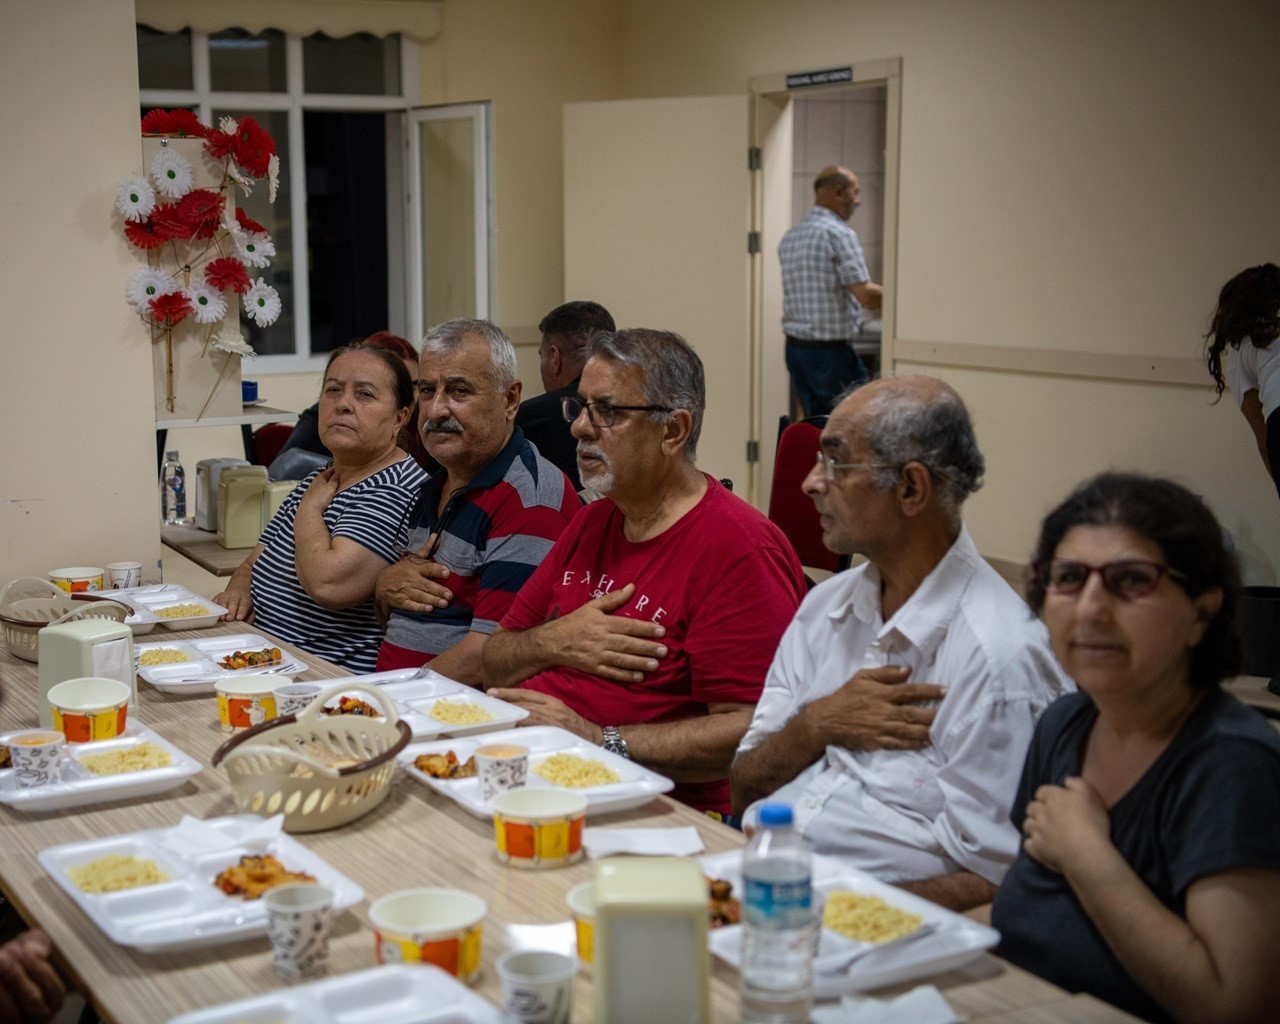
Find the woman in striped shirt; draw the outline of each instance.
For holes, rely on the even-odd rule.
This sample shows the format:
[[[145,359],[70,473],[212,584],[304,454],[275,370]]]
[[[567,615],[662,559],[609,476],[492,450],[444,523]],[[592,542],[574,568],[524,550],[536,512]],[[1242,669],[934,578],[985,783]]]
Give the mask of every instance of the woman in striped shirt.
[[[414,400],[412,381],[402,359],[387,351],[357,343],[334,352],[326,365],[319,404],[320,436],[333,455],[333,464],[310,475],[287,498],[217,601],[228,608],[226,620],[246,620],[317,656],[360,672],[372,671],[383,632],[374,610],[373,593],[379,572],[397,559],[396,544],[404,542],[404,514],[425,481],[425,473],[397,443],[397,434],[409,419]]]

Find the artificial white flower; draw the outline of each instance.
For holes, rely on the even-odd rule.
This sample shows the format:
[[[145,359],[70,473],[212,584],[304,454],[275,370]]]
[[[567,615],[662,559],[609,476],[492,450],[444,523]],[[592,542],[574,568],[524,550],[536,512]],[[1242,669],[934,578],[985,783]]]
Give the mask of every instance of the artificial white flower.
[[[277,154],[272,154],[269,159],[268,166],[269,202],[274,203],[276,199],[279,183],[280,160]]]
[[[239,257],[248,265],[258,268],[264,268],[269,266],[270,258],[276,255],[276,250],[273,242],[266,233],[252,232],[244,232],[236,240]]]
[[[150,299],[177,291],[179,287],[171,275],[156,267],[142,265],[133,271],[126,284],[126,299],[142,314],[148,313]]]
[[[154,190],[146,178],[139,174],[132,174],[120,184],[117,194],[117,207],[127,221],[139,222],[147,218],[154,208],[156,198]]]
[[[222,210],[221,225],[238,249],[242,249],[248,237],[237,220],[232,203],[225,203]]]
[[[254,180],[246,175],[235,165],[234,161],[228,161],[226,172],[227,177],[242,189],[243,193],[247,196],[252,192]]]
[[[209,324],[219,322],[226,315],[227,303],[222,294],[201,280],[190,285],[185,292],[194,310],[194,318],[198,323]]]
[[[235,118],[228,115],[221,118],[219,122],[219,129],[229,135],[235,135],[238,130],[238,122]]]
[[[192,164],[181,155],[171,150],[163,148],[156,153],[151,165],[151,176],[159,192],[172,199],[177,199],[187,194],[193,186],[194,178]]]
[[[216,350],[251,358],[255,357],[256,353],[240,333],[237,326],[228,325],[210,340],[210,346]]]
[[[268,327],[276,321],[282,311],[282,303],[276,290],[261,278],[256,279],[243,297],[244,310],[259,327]]]

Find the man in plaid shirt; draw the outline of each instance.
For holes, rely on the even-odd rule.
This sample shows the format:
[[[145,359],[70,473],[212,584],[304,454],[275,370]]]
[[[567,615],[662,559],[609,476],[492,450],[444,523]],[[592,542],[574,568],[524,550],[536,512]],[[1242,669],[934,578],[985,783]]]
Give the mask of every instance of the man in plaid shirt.
[[[807,416],[825,415],[831,411],[835,398],[852,384],[866,382],[868,375],[852,345],[859,333],[863,309],[876,310],[882,306],[883,286],[871,281],[858,237],[846,223],[860,204],[860,187],[856,175],[847,168],[831,165],[823,169],[815,180],[815,206],[783,236],[778,248],[783,278],[783,328],[786,335],[786,362]]]

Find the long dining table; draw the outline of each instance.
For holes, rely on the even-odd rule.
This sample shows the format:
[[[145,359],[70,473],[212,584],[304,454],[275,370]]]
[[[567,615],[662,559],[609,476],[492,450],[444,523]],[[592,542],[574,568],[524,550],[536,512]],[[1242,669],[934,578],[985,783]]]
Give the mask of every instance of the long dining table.
[[[0,888],[25,921],[50,933],[60,968],[108,1024],[160,1024],[181,1013],[275,990],[285,985],[274,972],[265,936],[176,953],[146,953],[112,943],[36,862],[38,853],[52,846],[177,825],[185,814],[205,819],[238,813],[225,771],[209,767],[212,754],[227,737],[219,725],[215,694],[161,692],[139,679],[137,707],[130,715],[199,761],[204,769],[170,791],[147,797],[44,813],[24,813],[0,806],[4,838],[0,845]],[[331,940],[330,977],[375,966],[374,942],[366,911],[371,900],[404,888],[435,886],[465,889],[486,899],[481,973],[473,991],[497,1005],[501,1002],[495,960],[509,948],[572,948],[572,927],[565,897],[569,888],[594,876],[591,860],[542,871],[515,870],[498,862],[491,826],[398,769],[386,801],[347,826],[293,837],[362,887],[365,899],[335,918]],[[985,953],[965,967],[873,993],[886,999],[926,980],[936,986],[961,1018],[989,1024],[1128,1021],[1134,1019],[1091,997],[1071,994]],[[742,834],[666,797],[658,797],[640,808],[592,817],[587,824],[696,828],[709,854],[743,847]],[[37,666],[0,652],[0,733],[37,725]],[[739,1021],[738,973],[713,959],[710,990],[713,1021]],[[280,645],[308,667],[296,679],[318,681],[346,676],[347,672],[284,643]],[[573,1020],[586,1024],[594,1020],[590,972],[582,970],[575,981]],[[153,633],[144,640],[197,638],[246,631],[243,622],[192,632]]]

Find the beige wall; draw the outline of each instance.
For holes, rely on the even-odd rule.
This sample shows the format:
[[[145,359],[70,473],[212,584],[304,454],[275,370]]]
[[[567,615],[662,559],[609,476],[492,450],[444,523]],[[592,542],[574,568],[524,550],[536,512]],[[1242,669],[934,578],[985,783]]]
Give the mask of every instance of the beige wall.
[[[1280,7],[1263,3],[1066,2],[1059,4],[881,0],[812,0],[784,5],[765,0],[628,0],[624,17],[624,92],[628,97],[742,92],[753,75],[841,66],[860,60],[900,56],[903,64],[897,336],[921,341],[1194,358],[1219,285],[1243,266],[1277,258],[1280,195],[1270,181],[1280,161],[1280,139],[1272,129],[1280,95],[1272,48],[1280,33]],[[1280,545],[1280,509],[1241,419],[1228,400],[1211,408],[1209,388],[1096,383],[1059,377],[947,369],[974,410],[989,465],[988,486],[970,506],[971,527],[984,553],[1025,559],[1041,514],[1082,476],[1109,466],[1143,468],[1179,477],[1204,496],[1242,545],[1247,576],[1258,581],[1274,580]]]
[[[153,575],[160,548],[149,340],[123,300],[124,281],[137,262],[118,231],[113,209],[117,183],[139,163],[138,86],[132,0],[44,0],[37,4],[4,0],[0,53],[0,134],[5,139],[0,160],[0,238],[5,239],[0,306],[4,310],[2,400],[0,404],[0,584],[19,574],[42,574],[51,567],[141,559]]]

